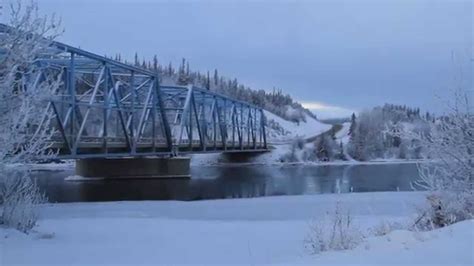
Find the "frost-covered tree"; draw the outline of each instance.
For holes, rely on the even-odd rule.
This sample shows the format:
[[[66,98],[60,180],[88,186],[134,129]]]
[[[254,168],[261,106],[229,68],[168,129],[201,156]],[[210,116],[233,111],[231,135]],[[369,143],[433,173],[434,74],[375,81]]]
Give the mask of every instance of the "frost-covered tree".
[[[383,157],[384,150],[383,141],[384,141],[382,133],[384,122],[383,116],[380,108],[374,108],[373,110],[360,113],[357,122],[356,120],[355,126],[352,130],[351,137],[349,144],[349,153],[354,158],[363,161]]]
[[[298,155],[299,151],[303,150],[305,142],[304,139],[297,137],[299,138],[294,139],[292,143],[291,142],[290,150],[286,153],[281,156],[280,161],[285,162],[296,162],[300,161],[300,159]]]
[[[13,164],[30,162],[37,156],[45,153],[49,146],[47,141],[53,132],[50,126],[52,114],[47,111],[45,101],[58,88],[60,81],[46,74],[39,76],[39,68],[35,63],[38,55],[47,53],[46,49],[58,33],[56,20],[40,16],[35,2],[24,6],[20,1],[11,6],[11,11],[9,25],[1,25],[0,36],[0,192],[0,223],[26,232],[34,226],[36,221],[36,215],[35,205],[40,202],[42,198],[35,183],[30,179],[28,171],[21,167],[12,167]]]
[[[314,144],[315,148],[315,153],[318,160],[323,161],[330,161],[334,159],[337,152],[337,150],[336,152],[337,145],[331,135],[332,134],[322,134],[321,136],[316,139]]]
[[[400,135],[404,131],[417,132],[429,132],[428,122],[418,114],[420,113],[419,108],[410,108],[405,106],[386,104],[386,105],[361,112],[357,118],[354,114],[351,120],[351,126],[349,130],[350,140],[348,144],[348,152],[350,156],[358,160],[369,160],[379,158],[418,159],[423,157],[423,150],[414,139],[402,139]]]
[[[429,197],[431,208],[423,213],[420,224],[431,226],[443,226],[457,221],[474,218],[474,117],[473,92],[466,89],[459,89],[455,94],[454,100],[449,105],[449,113],[435,123],[430,125],[429,133],[404,132],[403,137],[415,140],[418,146],[424,147],[434,160],[431,164],[419,164],[420,178],[416,185],[432,192]]]

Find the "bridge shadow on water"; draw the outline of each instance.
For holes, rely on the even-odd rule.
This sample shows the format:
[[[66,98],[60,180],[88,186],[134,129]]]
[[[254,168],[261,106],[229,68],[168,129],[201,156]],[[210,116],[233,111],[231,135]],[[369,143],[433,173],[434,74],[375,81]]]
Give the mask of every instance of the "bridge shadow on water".
[[[39,171],[34,174],[42,191],[47,195],[50,202],[106,201],[129,200],[194,200],[259,197],[265,196],[360,192],[379,191],[411,191],[410,183],[418,177],[416,165],[412,164],[385,164],[387,165],[327,166],[274,166],[270,165],[234,166],[197,166],[191,168],[192,179],[141,179],[111,180],[76,181],[67,181],[63,178],[74,174],[72,170],[66,171]]]

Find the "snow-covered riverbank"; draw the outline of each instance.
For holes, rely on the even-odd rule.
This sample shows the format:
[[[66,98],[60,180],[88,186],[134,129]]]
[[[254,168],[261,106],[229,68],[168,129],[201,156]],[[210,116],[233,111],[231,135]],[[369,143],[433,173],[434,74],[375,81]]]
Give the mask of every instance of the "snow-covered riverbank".
[[[283,162],[280,159],[290,148],[288,144],[278,144],[280,145],[275,145],[272,151],[253,157],[247,162],[229,162],[223,153],[214,153],[196,154],[190,155],[191,159],[191,166],[203,166],[234,165],[268,165],[291,166],[295,166],[299,165],[303,166],[308,165],[314,166],[337,165],[359,165],[382,164],[394,164],[417,163],[429,162],[429,160],[397,159],[381,159],[369,161],[360,161],[350,160],[346,161],[338,160],[326,162],[316,161]],[[26,167],[31,170],[36,171],[53,171],[72,170],[75,166],[75,161],[71,160],[68,160],[63,163],[25,164],[27,165],[12,165],[12,167]]]
[[[228,164],[239,165],[278,165],[282,166],[289,165],[318,165],[322,166],[327,165],[358,165],[381,164],[393,164],[416,163],[428,162],[428,160],[404,159],[379,159],[368,161],[345,160],[323,161],[306,161],[302,159],[304,150],[299,150],[295,152],[295,156],[299,159],[295,162],[286,162],[282,161],[283,156],[291,151],[291,144],[277,144],[272,146],[272,148],[269,152],[260,154],[256,156],[250,157],[248,161],[236,163],[228,160],[224,154],[220,153],[195,154],[191,155],[191,165],[195,166],[206,165],[224,165]],[[310,147],[313,143],[308,143],[304,146]]]
[[[188,202],[161,201],[55,204],[49,204],[43,207],[42,216],[35,234],[25,235],[13,230],[0,229],[0,262],[4,265],[20,264],[33,265],[174,265],[187,263],[205,265],[213,264],[222,265],[304,264],[353,263],[360,264],[425,263],[432,265],[441,263],[456,264],[472,264],[472,222],[465,222],[443,230],[426,233],[413,233],[406,231],[396,231],[387,236],[368,239],[354,251],[330,252],[315,256],[307,253],[303,247],[303,240],[307,234],[309,221],[323,216],[327,212],[333,210],[337,202],[350,210],[357,225],[364,231],[384,221],[409,223],[415,214],[415,206],[424,203],[424,192],[394,192],[390,193],[360,193],[305,196],[289,196],[247,199]]]

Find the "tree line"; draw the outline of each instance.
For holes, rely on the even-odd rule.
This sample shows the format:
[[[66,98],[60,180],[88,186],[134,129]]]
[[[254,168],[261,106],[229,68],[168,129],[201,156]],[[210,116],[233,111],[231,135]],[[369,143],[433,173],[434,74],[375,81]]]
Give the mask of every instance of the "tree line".
[[[184,58],[176,68],[171,62],[166,65],[161,64],[156,55],[150,60],[143,59],[141,60],[136,52],[133,63],[123,59],[120,54],[115,55],[114,59],[121,62],[157,72],[160,78],[160,82],[167,85],[192,85],[210,90],[242,101],[246,101],[273,113],[289,121],[298,122],[306,121],[307,116],[316,119],[316,116],[310,111],[297,102],[288,94],[283,93],[282,89],[274,88],[270,91],[259,89],[253,89],[239,82],[237,78],[231,78],[220,75],[218,69],[214,69],[212,73],[209,70],[204,73],[191,70],[189,61]]]

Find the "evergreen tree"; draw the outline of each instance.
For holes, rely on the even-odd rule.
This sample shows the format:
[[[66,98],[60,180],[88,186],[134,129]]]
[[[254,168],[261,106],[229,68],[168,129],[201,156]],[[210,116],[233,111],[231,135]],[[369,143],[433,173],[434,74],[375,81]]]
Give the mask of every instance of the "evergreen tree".
[[[157,55],[154,55],[153,60],[153,70],[156,72],[158,72],[158,62]]]
[[[184,57],[178,71],[178,82],[177,80],[178,85],[188,85],[189,83],[189,78],[187,74],[186,65],[186,60]]]
[[[206,82],[205,81],[206,87],[207,88],[205,89],[210,90],[210,78],[209,71],[207,71]]]
[[[219,85],[219,80],[218,71],[216,68],[214,71],[214,75],[213,77],[214,81],[214,85],[217,86]]]
[[[135,53],[134,60],[134,64],[135,66],[139,66],[140,65],[138,57],[138,53],[136,51]]]
[[[169,63],[167,72],[169,76],[172,76],[174,72],[172,65],[172,64],[170,61]]]
[[[350,137],[352,138],[354,134],[356,126],[356,116],[354,112],[351,117],[351,124],[349,130],[348,135],[352,136]]]

